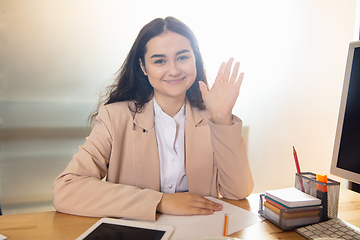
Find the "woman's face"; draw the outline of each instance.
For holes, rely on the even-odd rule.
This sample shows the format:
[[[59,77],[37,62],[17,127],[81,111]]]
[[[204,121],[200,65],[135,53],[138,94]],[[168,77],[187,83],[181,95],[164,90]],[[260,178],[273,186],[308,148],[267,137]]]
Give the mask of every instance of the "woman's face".
[[[141,67],[145,75],[147,75],[150,83],[154,89],[154,96],[157,102],[171,100],[169,99],[184,101],[187,91],[195,81],[197,73],[196,69],[195,56],[189,40],[185,37],[179,34],[170,31],[162,34],[149,40],[146,46],[147,51],[144,57],[145,63],[140,62]]]

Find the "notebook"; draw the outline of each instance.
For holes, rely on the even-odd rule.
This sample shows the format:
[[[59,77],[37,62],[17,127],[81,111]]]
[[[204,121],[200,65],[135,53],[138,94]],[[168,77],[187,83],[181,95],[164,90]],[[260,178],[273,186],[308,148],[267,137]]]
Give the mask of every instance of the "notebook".
[[[311,206],[319,205],[321,204],[321,200],[317,198],[303,192],[293,187],[289,188],[266,191],[265,196],[282,204],[290,208],[298,207]]]

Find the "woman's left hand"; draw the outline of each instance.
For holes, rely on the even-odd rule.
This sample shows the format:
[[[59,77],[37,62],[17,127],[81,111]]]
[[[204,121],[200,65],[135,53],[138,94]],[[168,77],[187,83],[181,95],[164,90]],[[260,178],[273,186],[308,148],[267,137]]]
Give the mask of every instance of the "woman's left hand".
[[[240,91],[240,87],[245,73],[240,73],[238,77],[240,63],[238,62],[235,63],[232,74],[230,76],[232,64],[234,60],[231,57],[227,63],[223,62],[220,67],[219,71],[211,90],[208,91],[205,83],[199,80],[199,85],[202,95],[204,101],[208,110],[209,110],[213,123],[223,125],[232,125],[232,110],[235,104],[238,97]]]

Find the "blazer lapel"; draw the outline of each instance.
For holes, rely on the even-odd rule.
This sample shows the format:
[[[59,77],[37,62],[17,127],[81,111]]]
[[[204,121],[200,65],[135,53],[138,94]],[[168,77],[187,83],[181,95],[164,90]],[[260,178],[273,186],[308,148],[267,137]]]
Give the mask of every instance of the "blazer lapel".
[[[147,188],[155,190],[160,192],[160,164],[157,144],[155,132],[154,122],[154,118],[153,99],[149,102],[148,102],[141,113],[136,113],[133,121],[134,125],[134,129],[132,135],[133,151],[135,171],[135,176],[136,186],[137,186],[143,189]]]

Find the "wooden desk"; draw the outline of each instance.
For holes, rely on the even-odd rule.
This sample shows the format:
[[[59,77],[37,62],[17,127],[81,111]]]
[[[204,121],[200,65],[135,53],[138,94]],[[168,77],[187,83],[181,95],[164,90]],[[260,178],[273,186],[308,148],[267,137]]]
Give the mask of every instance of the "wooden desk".
[[[60,240],[75,239],[88,229],[92,225],[97,222],[99,218],[82,217],[59,213],[54,212],[47,212],[24,214],[5,215],[0,217],[0,233],[8,237],[8,240],[26,239],[30,240],[34,239],[41,240]],[[290,239],[294,240],[299,239],[305,239],[293,231],[283,231],[278,228],[267,221],[262,221],[238,232],[231,235],[231,236],[243,239]],[[346,189],[341,189],[339,209],[339,217],[344,220],[356,226],[360,227],[360,194],[351,191]],[[227,202],[253,212],[257,213],[259,206],[259,194],[253,194],[246,199],[239,201],[228,200],[224,199]]]

